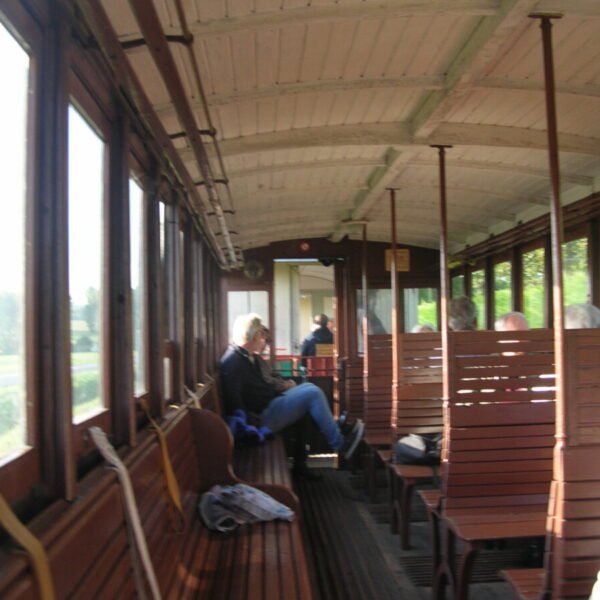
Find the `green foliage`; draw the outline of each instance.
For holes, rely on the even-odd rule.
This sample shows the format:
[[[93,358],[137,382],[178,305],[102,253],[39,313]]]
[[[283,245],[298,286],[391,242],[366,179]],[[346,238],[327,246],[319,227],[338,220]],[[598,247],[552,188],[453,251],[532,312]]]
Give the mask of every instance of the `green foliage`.
[[[20,332],[21,325],[21,302],[17,294],[7,292],[0,294],[0,354],[16,354],[19,350],[21,331]]]
[[[91,400],[98,400],[99,404],[100,388],[100,375],[97,371],[92,373],[74,373],[72,378],[73,398],[73,404],[74,412],[77,413],[77,407],[86,403]]]
[[[0,388],[0,435],[4,434],[18,424],[22,405],[22,389],[17,385]]]

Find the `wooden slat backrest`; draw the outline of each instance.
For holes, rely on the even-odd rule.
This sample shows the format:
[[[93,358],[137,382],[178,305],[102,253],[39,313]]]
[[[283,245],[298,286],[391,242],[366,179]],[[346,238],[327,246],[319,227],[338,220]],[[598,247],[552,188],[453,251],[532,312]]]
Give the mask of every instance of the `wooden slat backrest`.
[[[544,506],[548,500],[551,479],[555,424],[555,396],[552,331],[536,330],[520,332],[452,332],[449,336],[450,370],[450,391],[445,434],[445,448],[443,466],[443,488],[444,504],[447,509],[462,507]]]
[[[546,557],[546,567],[550,572],[549,579],[553,596],[562,598],[589,597],[600,566],[600,330],[582,330],[565,330],[566,356],[565,388],[567,435],[563,444],[559,439],[555,452],[555,465],[553,487],[556,494],[556,502],[551,504],[550,519],[552,534],[549,551]]]
[[[305,357],[307,374],[308,377],[315,376],[333,376],[335,368],[335,358],[332,356],[309,356]]]
[[[344,392],[346,404],[345,408],[349,411],[349,416],[354,419],[357,418],[364,418],[364,402],[363,375],[364,367],[362,358],[351,359],[349,358],[344,361]]]
[[[365,395],[364,418],[366,432],[367,436],[381,434],[391,434],[392,424],[392,336],[388,334],[380,334],[376,335],[369,335],[367,339],[368,348],[365,356],[364,373],[364,391]]]
[[[442,384],[441,337],[440,333],[409,333],[402,335],[401,345],[401,359],[397,409],[396,432],[398,436],[410,433],[430,433],[441,432],[443,427]]]
[[[127,532],[120,488],[113,473],[105,474],[98,483],[74,505],[67,508],[40,534],[40,539],[47,552],[57,598],[100,597],[103,590],[128,590],[134,595],[132,569]],[[3,565],[0,569],[0,597],[17,599],[38,598],[37,584],[31,574],[28,560],[20,553],[2,560]],[[35,522],[31,528],[36,535]]]
[[[554,373],[554,357],[553,336],[551,330],[532,330],[516,332],[477,331],[467,332],[452,332],[449,336],[449,354],[451,363],[450,384],[450,403],[465,403],[524,402],[532,400],[555,400]]]

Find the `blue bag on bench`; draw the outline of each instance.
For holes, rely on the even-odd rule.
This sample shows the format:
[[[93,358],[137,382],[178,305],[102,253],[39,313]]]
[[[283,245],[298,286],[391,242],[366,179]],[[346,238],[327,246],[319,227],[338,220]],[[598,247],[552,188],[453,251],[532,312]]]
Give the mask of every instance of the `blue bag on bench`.
[[[239,409],[234,412],[232,416],[227,417],[226,421],[234,438],[236,446],[250,446],[264,443],[265,440],[273,437],[273,433],[268,427],[262,426],[258,428],[249,424],[247,415],[243,410]]]

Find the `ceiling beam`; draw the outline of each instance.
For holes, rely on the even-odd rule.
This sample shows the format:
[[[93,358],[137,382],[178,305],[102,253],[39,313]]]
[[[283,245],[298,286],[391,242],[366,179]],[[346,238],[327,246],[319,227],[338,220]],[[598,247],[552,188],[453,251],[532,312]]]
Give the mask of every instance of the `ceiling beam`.
[[[245,191],[241,189],[236,189],[236,193],[245,198],[250,198],[259,200],[264,197],[286,197],[302,195],[315,195],[332,194],[340,192],[349,194],[353,193],[357,190],[365,189],[364,185],[341,184],[339,185],[317,186],[300,188],[301,187],[291,187],[256,189]]]
[[[532,91],[543,93],[545,90],[543,81],[525,80],[514,80],[502,78],[496,78],[487,77],[477,80],[473,85],[474,89],[491,90],[522,91],[530,92]],[[600,86],[593,84],[586,84],[582,85],[562,83],[556,83],[555,92],[560,95],[572,95],[580,97],[590,97],[595,98],[600,97]]]
[[[232,93],[214,94],[206,96],[209,106],[219,106],[236,103],[258,101],[273,98],[278,98],[315,93],[356,92],[366,90],[393,89],[416,89],[439,90],[444,88],[444,76],[421,76],[420,77],[378,78],[359,78],[351,80],[343,79],[282,83],[256,89],[240,90]],[[176,112],[171,102],[154,106],[157,113],[161,118],[171,117]],[[190,98],[189,100],[195,110],[204,110],[201,102]]]
[[[446,189],[453,193],[447,198],[450,209],[452,205],[452,197],[466,193],[478,195],[481,199],[490,198],[494,198],[505,201],[515,203],[522,203],[545,206],[549,209],[549,201],[544,195],[525,195],[515,194],[508,192],[501,192],[496,189],[482,188],[477,188],[460,185],[451,185],[446,185]],[[404,181],[398,187],[404,189],[411,188],[415,188],[423,190],[431,190],[436,194],[439,190],[438,182]]]
[[[519,165],[512,165],[460,159],[458,160],[446,160],[447,167],[451,169],[468,169],[492,172],[502,172],[519,175],[523,175],[541,179],[545,181],[549,179],[549,172],[547,168],[541,169]],[[594,178],[587,176],[565,173],[562,170],[560,176],[562,182],[571,184],[582,185],[587,187],[592,186]],[[438,161],[434,160],[415,159],[409,164],[417,166],[425,166],[437,169],[439,165]]]
[[[269,175],[293,171],[302,170],[328,169],[372,167],[383,166],[381,159],[340,159],[304,162],[286,163],[276,163],[268,166],[264,165],[236,170],[227,169],[229,179],[248,177],[252,176]]]
[[[267,99],[288,97],[303,94],[319,93],[356,92],[365,90],[404,89],[445,90],[445,78],[441,76],[422,76],[420,77],[403,77],[391,79],[367,79],[361,78],[353,80],[329,80],[283,83],[258,89],[243,90],[230,93],[207,95],[208,106],[213,107],[245,102],[255,102]],[[535,92],[544,92],[544,85],[542,81],[514,80],[502,78],[481,78],[471,86],[475,89]],[[574,95],[580,97],[600,97],[600,86],[592,84],[588,85],[564,84],[556,85],[556,93],[562,95]],[[173,104],[168,102],[154,107],[159,117],[168,118],[176,114]],[[193,110],[198,111],[204,110],[202,103],[198,100],[188,98]]]
[[[443,144],[491,147],[522,148],[547,151],[547,134],[545,130],[535,130],[524,128],[471,124],[446,123],[438,127],[434,133],[426,140],[430,144]],[[561,152],[573,153],[598,156],[600,152],[600,139],[563,133],[559,136],[559,147]]]
[[[446,123],[439,126],[433,134],[426,138],[414,138],[409,131],[409,124],[402,122],[313,127],[253,135],[223,140],[219,142],[221,151],[224,156],[230,156],[293,149],[348,146],[390,146],[400,149],[421,148],[434,144],[450,144],[468,146],[522,148],[547,152],[547,135],[545,131],[522,128],[472,124]],[[564,133],[559,135],[559,144],[561,152],[575,153],[596,156],[600,155],[600,139]],[[182,149],[179,154],[185,162],[193,161],[193,153],[188,149]],[[205,144],[209,154],[213,151],[210,144]]]
[[[244,16],[219,18],[190,24],[192,35],[202,38],[234,34],[241,31],[257,31],[263,29],[276,29],[293,25],[306,25],[318,22],[337,22],[370,19],[388,19],[396,17],[453,15],[468,16],[488,16],[497,13],[497,0],[413,0],[379,0],[375,2],[365,2],[361,0],[355,0],[339,5],[337,3],[323,6],[311,5],[266,12],[253,12]],[[165,32],[169,35],[180,35],[181,31],[176,27],[165,27]],[[140,37],[135,33],[121,37],[120,41],[129,41]]]
[[[516,31],[524,30],[531,25],[526,15],[537,5],[538,0],[501,0],[499,10],[496,14],[482,19],[464,45],[459,49],[447,71],[446,89],[442,91],[432,91],[424,96],[422,101],[413,113],[411,120],[413,134],[419,138],[427,137],[444,121],[451,110],[470,92],[473,81],[480,78],[489,62],[495,59],[502,47]]]

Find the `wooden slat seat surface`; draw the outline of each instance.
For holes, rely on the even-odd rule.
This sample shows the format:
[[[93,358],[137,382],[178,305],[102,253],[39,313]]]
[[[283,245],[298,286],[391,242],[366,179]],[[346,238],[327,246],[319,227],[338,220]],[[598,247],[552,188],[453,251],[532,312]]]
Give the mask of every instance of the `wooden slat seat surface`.
[[[280,435],[257,446],[237,448],[234,453],[233,467],[235,474],[245,481],[283,485],[291,489],[292,483],[290,471],[287,461],[283,439]]]
[[[513,586],[514,593],[513,600],[538,600],[541,596],[544,587],[545,571],[542,567],[538,569],[512,569],[501,571],[502,576]]]
[[[262,523],[241,527],[227,534],[208,531],[198,518],[197,509],[200,494],[216,483],[229,484],[239,482],[230,465],[233,453],[232,439],[223,421],[210,411],[192,409],[185,415],[178,416],[166,430],[174,471],[182,491],[185,516],[184,533],[177,533],[173,525],[171,506],[166,496],[160,468],[151,476],[145,467],[159,460],[157,445],[133,466],[131,473],[140,503],[140,513],[161,589],[166,598],[295,598],[299,600],[312,597],[303,544],[298,522],[282,522]],[[294,508],[299,516],[297,500],[290,490],[267,481],[262,482],[252,481],[254,485]],[[265,448],[258,454],[271,461],[263,471],[268,479],[281,479],[285,473],[276,465],[283,446],[274,442],[270,449]],[[145,494],[141,487],[154,491]]]

